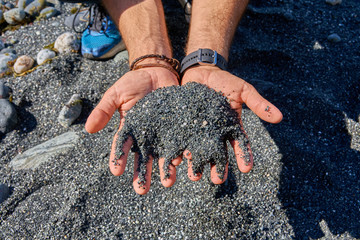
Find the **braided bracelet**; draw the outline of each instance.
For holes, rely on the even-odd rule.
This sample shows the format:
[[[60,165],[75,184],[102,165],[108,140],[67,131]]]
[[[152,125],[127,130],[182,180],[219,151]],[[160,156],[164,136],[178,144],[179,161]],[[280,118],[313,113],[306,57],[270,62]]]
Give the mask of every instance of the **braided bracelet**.
[[[130,66],[130,70],[134,70],[135,66],[142,61],[148,58],[156,58],[156,59],[164,61],[170,64],[175,71],[178,72],[180,71],[180,63],[177,59],[171,58],[166,57],[165,55],[155,54],[148,54],[135,59]]]

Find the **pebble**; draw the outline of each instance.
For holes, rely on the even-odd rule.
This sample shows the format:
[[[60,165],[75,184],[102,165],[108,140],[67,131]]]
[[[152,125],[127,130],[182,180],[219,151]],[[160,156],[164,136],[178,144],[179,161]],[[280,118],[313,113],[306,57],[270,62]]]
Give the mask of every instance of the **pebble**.
[[[342,2],[342,0],[327,0],[325,1],[327,4],[334,5],[332,6],[339,4],[343,3]]]
[[[80,47],[79,41],[74,33],[66,32],[65,32],[56,39],[54,46],[54,48],[58,50],[60,54],[61,53],[69,53],[73,51],[78,51]]]
[[[128,52],[129,51],[126,50],[122,51],[119,53],[114,57],[114,61],[117,63],[125,61],[128,61],[129,55],[128,56]]]
[[[27,6],[24,11],[30,15],[31,16],[35,16],[39,15],[41,10],[45,7],[45,0],[36,0],[27,5]]]
[[[325,48],[321,45],[320,44],[318,41],[316,41],[313,46],[313,49],[316,50],[321,50]]]
[[[12,103],[11,103],[6,99],[0,99],[0,133],[1,133],[5,134],[9,132],[14,128],[18,121],[17,114],[15,109]]]
[[[9,96],[10,89],[3,83],[5,82],[0,80],[0,99],[7,99]]]
[[[13,3],[9,2],[8,1],[5,5],[6,8],[9,9],[13,9],[15,6]]]
[[[79,94],[74,94],[62,109],[58,117],[58,122],[64,127],[68,127],[80,116],[82,109],[82,101]]]
[[[3,41],[0,40],[0,50],[4,49],[5,47],[5,43],[4,45]]]
[[[0,8],[0,24],[2,24],[5,20],[3,14],[3,12]]]
[[[4,184],[0,184],[0,204],[6,200],[9,196],[10,194],[10,190],[8,186]]]
[[[5,48],[0,51],[0,54],[4,54],[8,53],[11,54],[9,53],[16,55],[16,52],[14,48],[8,48],[10,47],[6,48]]]
[[[339,35],[335,33],[332,34],[327,37],[328,42],[329,41],[330,42],[337,43],[341,41],[341,39]]]
[[[26,15],[25,11],[19,8],[15,8],[5,12],[4,14],[4,18],[7,23],[11,25],[15,25],[23,21]]]
[[[33,67],[34,63],[34,59],[26,55],[22,55],[24,56],[20,56],[16,61],[13,68],[16,73],[20,74],[25,72]]]
[[[54,58],[56,55],[56,53],[55,52],[48,49],[42,49],[37,55],[37,63],[38,65],[43,64],[46,60]]]
[[[79,137],[76,132],[67,132],[63,134],[47,141],[27,150],[21,154],[17,155],[9,164],[14,170],[29,169],[34,169],[38,167],[42,164],[46,162],[51,158],[57,155],[68,152],[69,150],[73,148],[78,141]]]
[[[24,9],[32,2],[34,1],[32,0],[18,0],[17,5],[16,4],[17,8]]]
[[[60,13],[56,8],[52,7],[48,7],[44,8],[42,11],[41,9],[40,16],[47,19],[48,19],[53,17],[59,14]]]
[[[12,61],[16,59],[18,57],[15,54],[11,53],[6,53],[4,54],[0,54],[0,74],[3,73],[7,72],[9,70],[8,63],[10,61]]]

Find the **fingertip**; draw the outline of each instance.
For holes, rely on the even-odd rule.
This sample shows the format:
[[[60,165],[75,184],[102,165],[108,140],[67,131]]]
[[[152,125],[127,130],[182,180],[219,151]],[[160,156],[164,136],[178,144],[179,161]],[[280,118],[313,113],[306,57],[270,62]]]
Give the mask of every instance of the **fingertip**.
[[[188,160],[188,176],[190,180],[195,181],[199,181],[201,179],[202,175],[202,173],[194,173],[193,170],[192,165],[192,161],[190,160]]]
[[[211,165],[211,181],[215,184],[221,184],[225,182],[227,178],[228,174],[228,162],[225,167],[225,169],[222,179],[221,177],[217,171],[216,165]]]
[[[175,166],[179,166],[181,164],[182,160],[182,159],[180,156],[172,160],[172,164]]]
[[[183,153],[183,155],[186,159],[191,160],[192,159],[192,155],[190,151],[189,150],[185,150]]]
[[[110,118],[106,113],[99,109],[95,108],[90,115],[87,120],[85,126],[86,131],[89,133],[95,133],[99,131],[104,128],[110,119]]]
[[[144,195],[145,194],[150,190],[151,180],[151,175],[153,159],[150,155],[149,158],[149,159],[147,163],[146,162],[146,167],[145,180],[143,181],[140,180],[139,176],[139,172],[137,171],[138,163],[138,155],[136,152],[135,157],[134,172],[133,183],[133,187],[136,193],[140,195]]]
[[[253,155],[250,146],[250,144],[248,144],[247,149],[248,153],[248,157],[246,158],[242,150],[239,145],[240,143],[236,140],[234,140],[230,141],[230,142],[234,150],[235,156],[239,170],[244,173],[249,173],[253,166]]]
[[[176,181],[176,168],[171,163],[168,167],[168,171],[169,176],[167,178],[165,173],[164,170],[165,159],[160,157],[159,161],[159,166],[160,176],[161,182],[164,187],[171,187]]]

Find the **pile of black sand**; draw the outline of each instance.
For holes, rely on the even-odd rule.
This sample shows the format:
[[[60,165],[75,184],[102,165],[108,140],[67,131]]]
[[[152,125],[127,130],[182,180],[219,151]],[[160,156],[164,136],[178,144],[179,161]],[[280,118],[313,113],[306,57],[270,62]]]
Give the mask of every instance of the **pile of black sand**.
[[[241,127],[239,118],[237,112],[231,108],[226,98],[222,94],[199,83],[192,82],[182,86],[173,86],[159,89],[147,95],[142,99],[126,114],[124,126],[118,134],[116,153],[116,160],[123,154],[122,147],[130,135],[134,141],[132,151],[139,153],[139,162],[138,167],[140,180],[145,182],[146,164],[151,154],[156,159],[163,157],[165,160],[164,168],[166,177],[169,177],[168,172],[168,167],[173,159],[179,156],[187,149],[192,153],[192,169],[195,174],[202,173],[205,164],[210,163],[216,165],[219,176],[223,177],[227,160],[226,141],[234,139],[239,141],[244,154],[244,158],[249,162],[249,155],[247,150],[248,142],[246,136]],[[113,164],[117,164],[115,160]]]

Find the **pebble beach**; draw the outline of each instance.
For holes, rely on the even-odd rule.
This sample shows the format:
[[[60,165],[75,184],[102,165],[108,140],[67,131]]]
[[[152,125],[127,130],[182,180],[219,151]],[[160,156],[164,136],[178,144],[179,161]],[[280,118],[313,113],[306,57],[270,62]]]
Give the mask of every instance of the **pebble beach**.
[[[281,110],[284,117],[282,122],[276,125],[266,123],[244,106],[242,120],[249,139],[254,157],[254,167],[248,174],[240,173],[233,155],[229,147],[229,173],[224,185],[215,185],[211,182],[209,166],[205,166],[201,181],[193,182],[188,179],[186,160],[177,167],[177,181],[170,189],[161,186],[158,162],[153,164],[151,188],[147,195],[140,196],[133,191],[132,182],[134,164],[130,157],[124,174],[117,178],[109,172],[109,156],[112,140],[118,129],[120,115],[116,113],[106,127],[96,134],[88,134],[84,127],[87,118],[106,90],[129,70],[126,50],[108,61],[94,61],[82,57],[74,43],[70,51],[50,53],[52,44],[64,33],[76,34],[63,21],[77,5],[48,0],[48,5],[56,10],[54,16],[33,17],[31,21],[19,27],[2,32],[0,38],[0,60],[14,61],[25,54],[35,62],[25,74],[9,72],[8,65],[0,63],[0,82],[7,87],[0,90],[0,118],[10,115],[14,119],[6,129],[0,127],[0,239],[323,239],[360,239],[360,7],[358,0],[289,0],[251,1],[235,34],[229,60],[229,71],[249,82],[266,98]],[[174,48],[174,58],[183,59],[188,25],[180,5],[176,0],[163,2],[170,38]],[[49,58],[37,57],[46,46]],[[1,4],[11,3],[15,9],[16,3],[2,1]],[[16,116],[9,114],[10,108],[16,112]],[[28,57],[22,62],[31,63]],[[73,119],[65,118],[69,113]]]

